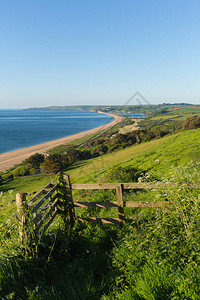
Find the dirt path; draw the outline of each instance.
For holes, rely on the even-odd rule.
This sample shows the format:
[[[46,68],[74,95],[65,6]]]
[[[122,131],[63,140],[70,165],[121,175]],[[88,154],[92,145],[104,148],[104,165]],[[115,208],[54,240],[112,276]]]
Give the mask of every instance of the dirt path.
[[[125,134],[132,131],[137,130],[141,127],[139,127],[139,122],[144,119],[141,119],[137,118],[137,119],[132,118],[133,121],[135,121],[135,123],[131,125],[128,125],[124,127],[120,128],[119,133],[124,134]]]
[[[1,154],[0,155],[0,171],[5,171],[10,168],[17,164],[21,163],[21,162],[35,153],[44,153],[48,150],[59,145],[67,143],[94,133],[98,133],[99,131],[106,130],[112,127],[121,121],[121,117],[114,115],[110,114],[106,114],[115,118],[111,123],[103,125],[99,127],[89,130],[76,134],[62,138],[51,141],[36,145],[25,148],[18,150]]]

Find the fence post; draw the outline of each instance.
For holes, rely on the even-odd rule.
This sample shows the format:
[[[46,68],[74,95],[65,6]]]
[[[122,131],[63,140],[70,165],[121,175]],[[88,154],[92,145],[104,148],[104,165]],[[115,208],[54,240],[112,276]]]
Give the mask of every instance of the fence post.
[[[116,187],[117,200],[118,208],[118,212],[119,218],[121,223],[125,223],[124,205],[123,202],[123,184],[117,184]]]
[[[19,233],[20,239],[23,243],[25,236],[25,232],[26,214],[26,193],[17,193],[16,196],[17,214],[17,218],[19,222]]]
[[[72,194],[72,190],[71,186],[70,179],[69,175],[65,174],[63,174],[63,177],[66,182],[66,194],[68,202],[69,207],[69,211],[70,219],[71,226],[73,226],[75,221],[75,212],[73,200]]]

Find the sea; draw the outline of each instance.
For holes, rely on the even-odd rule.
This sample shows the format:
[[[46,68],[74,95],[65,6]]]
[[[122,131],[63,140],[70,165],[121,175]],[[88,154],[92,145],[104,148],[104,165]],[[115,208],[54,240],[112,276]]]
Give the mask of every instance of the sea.
[[[118,115],[124,115],[132,117],[136,119],[144,119],[148,116],[143,115],[145,114],[137,113],[118,113]]]
[[[90,111],[66,111],[22,110],[11,110],[0,110],[0,154],[24,148],[57,139],[92,129],[111,122],[114,118],[111,116],[101,113],[97,113]]]

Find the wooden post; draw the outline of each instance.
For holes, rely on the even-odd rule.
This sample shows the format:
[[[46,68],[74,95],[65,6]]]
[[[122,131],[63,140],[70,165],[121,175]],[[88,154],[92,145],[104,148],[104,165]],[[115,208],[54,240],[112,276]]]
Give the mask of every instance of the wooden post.
[[[69,210],[70,220],[71,226],[73,226],[75,221],[75,212],[73,200],[72,194],[72,190],[71,186],[70,179],[69,175],[65,174],[63,174],[63,177],[66,182],[66,195],[68,200]]]
[[[25,213],[26,205],[26,194],[24,193],[17,193],[16,196],[17,213],[17,217],[19,221],[19,233],[20,239],[23,243],[25,236],[25,227],[26,217]]]
[[[120,218],[121,223],[125,223],[124,205],[123,204],[123,184],[117,184],[116,187],[117,200],[118,206],[118,210],[119,220]]]

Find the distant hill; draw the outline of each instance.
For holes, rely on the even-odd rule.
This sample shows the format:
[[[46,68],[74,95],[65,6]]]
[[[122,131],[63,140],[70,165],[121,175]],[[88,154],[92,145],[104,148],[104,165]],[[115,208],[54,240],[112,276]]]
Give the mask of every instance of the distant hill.
[[[29,108],[25,110],[34,111],[40,111],[38,110],[46,111],[50,111],[54,110],[61,111],[92,111],[96,112],[100,111],[110,113],[143,113],[147,115],[150,115],[159,113],[167,113],[171,109],[177,108],[178,109],[182,108],[197,107],[192,104],[184,103],[176,103],[172,104],[168,103],[162,103],[164,104],[152,105],[113,105],[109,106],[103,105],[79,105],[59,106],[39,107]]]
[[[39,107],[29,108],[25,110],[35,110],[33,111],[40,110],[53,110],[70,111],[75,110],[73,111],[89,110],[93,108],[97,108],[95,106],[85,105],[81,106],[55,106],[43,107]]]

